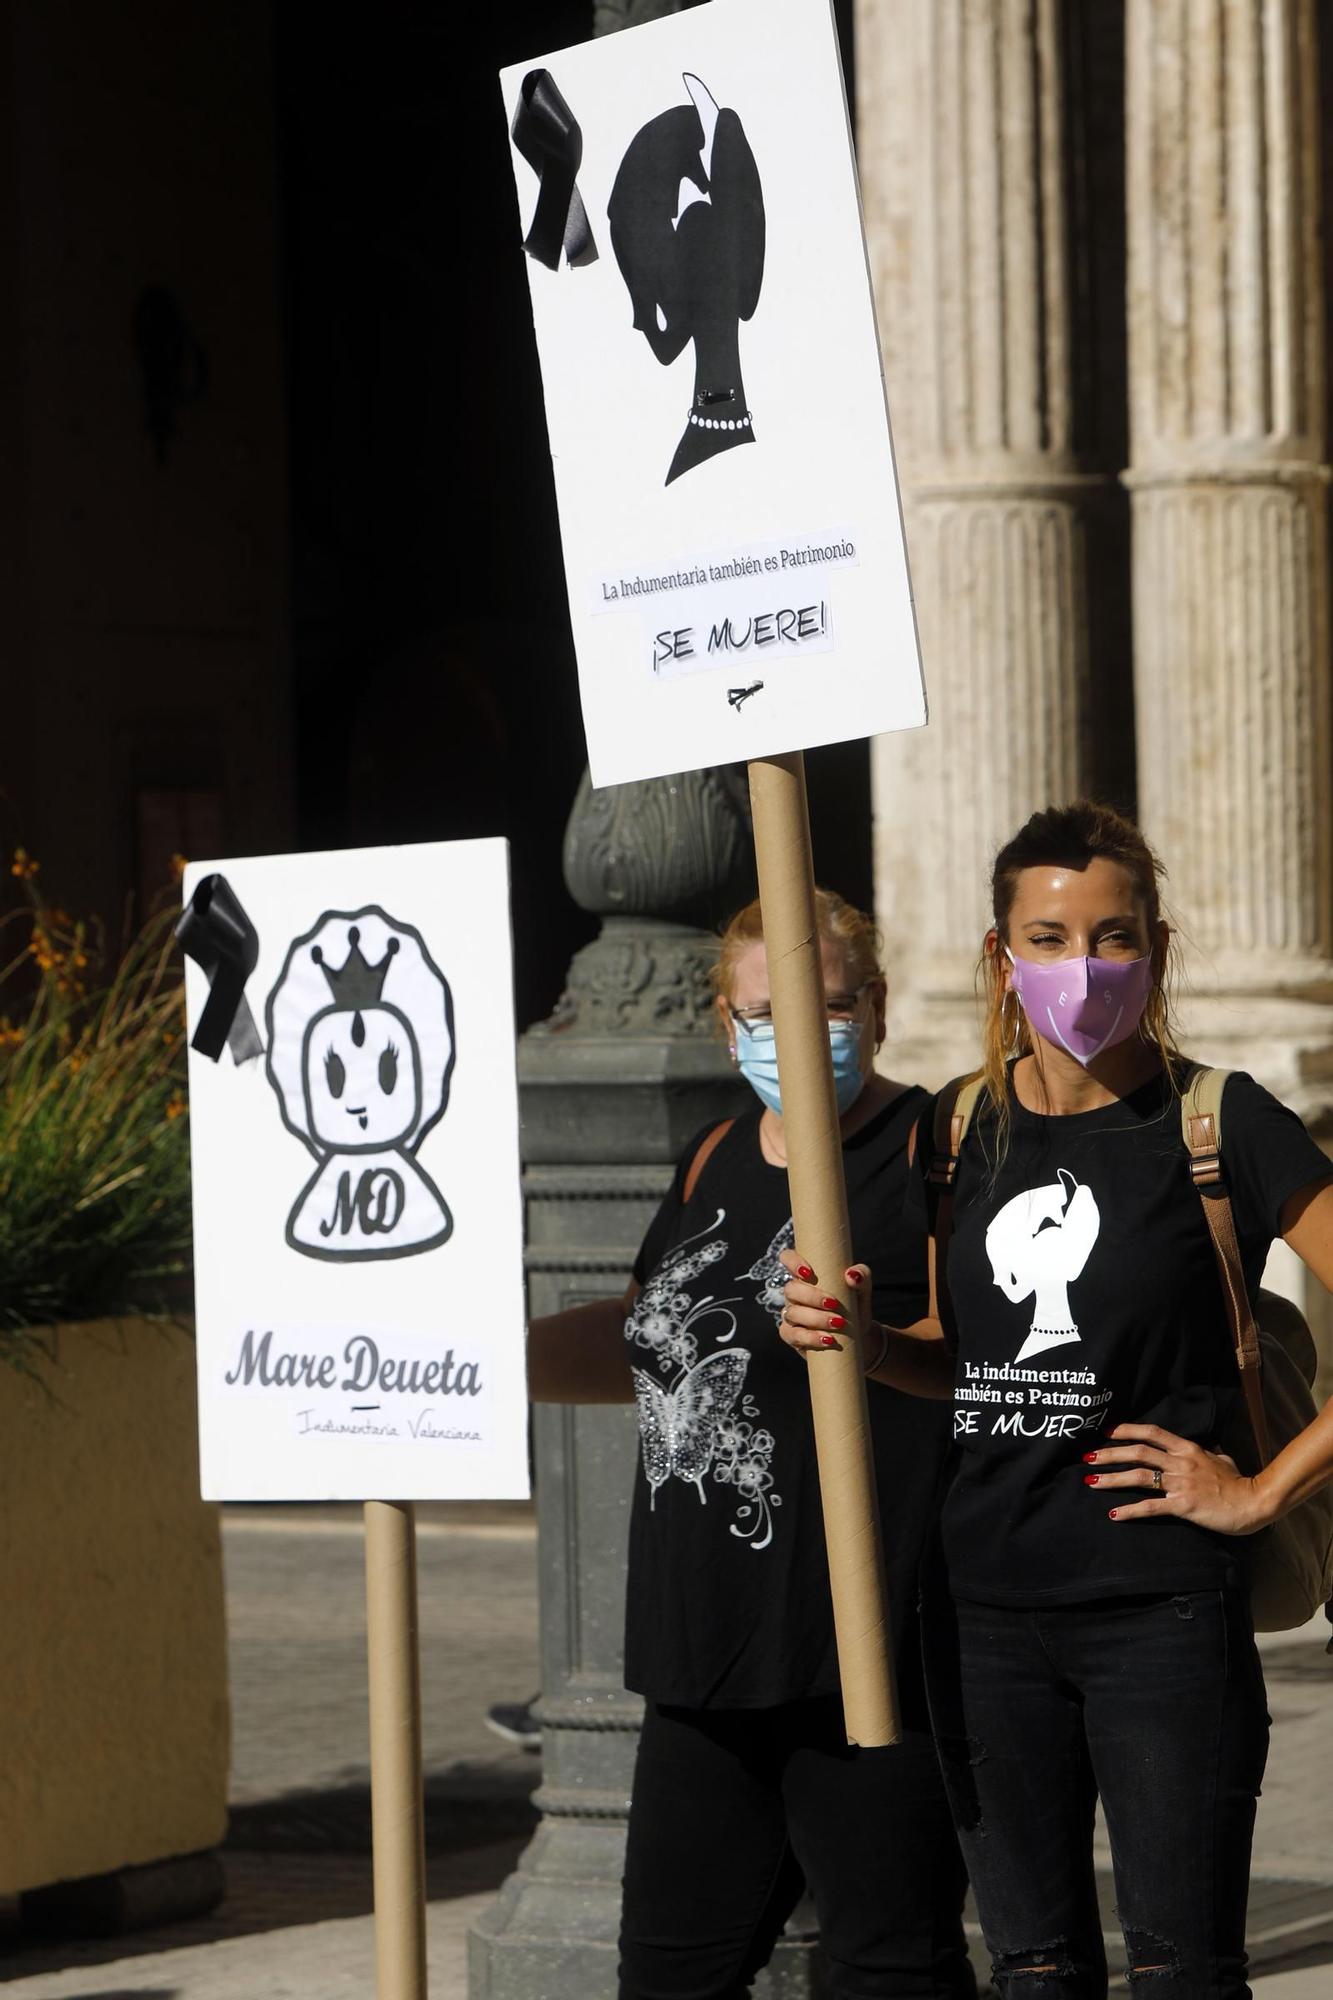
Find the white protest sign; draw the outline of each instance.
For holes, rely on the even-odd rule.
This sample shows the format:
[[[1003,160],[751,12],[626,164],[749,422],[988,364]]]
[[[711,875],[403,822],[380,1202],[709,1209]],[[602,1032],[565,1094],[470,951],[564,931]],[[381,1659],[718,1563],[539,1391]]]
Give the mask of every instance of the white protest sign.
[[[502,72],[539,352],[592,779],[603,785],[922,725],[925,706],[875,318],[838,47],[829,0],[716,0]]]
[[[244,989],[262,1052],[238,1063],[226,1047],[217,1063],[191,1048],[189,1068],[202,1485],[207,1499],[499,1499],[528,1493],[522,1250],[507,845],[499,839],[196,863],[185,872],[186,907],[221,909],[220,877],[258,956]],[[187,1002],[192,1036],[210,996],[209,976],[187,959]]]

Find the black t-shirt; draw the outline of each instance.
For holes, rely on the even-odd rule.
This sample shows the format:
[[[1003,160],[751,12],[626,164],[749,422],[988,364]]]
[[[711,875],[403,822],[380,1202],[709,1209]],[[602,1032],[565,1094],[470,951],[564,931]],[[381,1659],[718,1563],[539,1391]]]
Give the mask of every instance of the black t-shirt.
[[[681,1192],[703,1132],[690,1144],[634,1266],[642,1290],[625,1326],[634,1368],[642,1445],[631,1521],[625,1655],[626,1684],[658,1701],[693,1707],[761,1707],[837,1691],[838,1678],[807,1374],[807,1365],[777,1334],[787,1276],[777,1257],[793,1240],[787,1176],[762,1158],[758,1108],[737,1120],[706,1162],[688,1204]],[[924,1237],[903,1224],[909,1132],[927,1100],[915,1087],[901,1094],[845,1143],[844,1160],[852,1238],[858,1257],[873,1267],[875,1316],[900,1323],[923,1316],[927,1295]],[[916,1566],[935,1498],[948,1429],[948,1404],[925,1404],[873,1382],[868,1387],[894,1627],[900,1634],[916,1603]]]
[[[953,1425],[956,1469],[943,1509],[940,1533],[953,1594],[980,1602],[1029,1606],[1103,1596],[1216,1588],[1233,1579],[1234,1541],[1175,1517],[1112,1523],[1108,1509],[1133,1492],[1085,1486],[1083,1455],[1120,1422],[1155,1423],[1207,1447],[1245,1436],[1241,1392],[1215,1255],[1183,1142],[1179,1101],[1162,1075],[1123,1100],[1093,1112],[1050,1118],[1027,1111],[1013,1097],[1009,1145],[996,1171],[994,1113],[979,1109],[960,1154],[946,1278],[959,1333]],[[1287,1197],[1333,1170],[1298,1119],[1245,1073],[1226,1083],[1223,1108],[1223,1158],[1247,1281],[1254,1294]],[[923,1227],[932,1196],[924,1177],[931,1149],[928,1135],[918,1149],[907,1201],[908,1218]],[[933,1106],[920,1131],[932,1130]]]

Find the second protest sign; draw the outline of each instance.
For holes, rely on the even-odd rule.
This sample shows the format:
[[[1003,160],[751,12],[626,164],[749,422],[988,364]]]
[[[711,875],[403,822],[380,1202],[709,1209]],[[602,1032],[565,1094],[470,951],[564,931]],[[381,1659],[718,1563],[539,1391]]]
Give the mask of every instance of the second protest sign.
[[[851,1253],[814,908],[802,749],[924,723],[924,694],[841,64],[829,0],[714,0],[711,4],[512,69],[502,75],[543,381],[590,765],[597,786],[748,759],[797,1243],[835,1289]],[[867,1747],[898,1735],[861,1351],[853,1342],[813,1363],[810,1373],[847,1735]]]

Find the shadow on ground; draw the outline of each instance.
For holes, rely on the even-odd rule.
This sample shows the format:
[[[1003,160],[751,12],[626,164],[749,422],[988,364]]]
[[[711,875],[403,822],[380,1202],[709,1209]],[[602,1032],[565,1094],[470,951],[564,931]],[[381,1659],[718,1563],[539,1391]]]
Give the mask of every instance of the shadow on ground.
[[[370,1914],[373,1907],[369,1785],[357,1783],[318,1792],[299,1793],[234,1808],[222,1859],[227,1885],[224,1902],[208,1916],[107,1938],[34,1941],[23,1935],[15,1903],[0,1903],[0,1981],[232,1939],[263,1932]],[[427,1777],[424,1788],[428,1899],[442,1902],[500,1888],[538,1822],[532,1797],[541,1773],[535,1761],[519,1771],[459,1765]],[[109,1991],[87,2000],[172,2000],[176,1989]]]
[[[356,1782],[235,1807],[222,1860],[227,1880],[226,1900],[207,1917],[100,1940],[30,1942],[19,1932],[15,1907],[0,1905],[0,1982],[45,1972],[87,1966],[370,1913],[373,1907],[369,1786]],[[535,1759],[529,1766],[500,1769],[460,1764],[427,1777],[425,1795],[428,1896],[433,1903],[496,1890],[512,1870],[538,1819],[532,1797],[541,1773]],[[1333,1886],[1259,1875],[1252,1884],[1248,1930],[1254,1975],[1333,1966]],[[1114,1889],[1108,1873],[1098,1872],[1114,1992],[1125,1992],[1123,1951],[1113,1911]],[[86,2000],[176,2000],[176,1988],[138,1987],[86,1996]]]
[[[1333,1965],[1333,1886],[1256,1876],[1251,1885],[1247,1934],[1252,1970],[1256,1973],[1277,1973]]]
[[[427,1857],[441,1858],[510,1838],[529,1836],[538,1818],[531,1799],[541,1776],[536,1759],[520,1768],[461,1765],[427,1776],[423,1790]],[[226,1852],[369,1855],[371,1847],[371,1808],[369,1784],[358,1780],[345,1785],[232,1807]]]

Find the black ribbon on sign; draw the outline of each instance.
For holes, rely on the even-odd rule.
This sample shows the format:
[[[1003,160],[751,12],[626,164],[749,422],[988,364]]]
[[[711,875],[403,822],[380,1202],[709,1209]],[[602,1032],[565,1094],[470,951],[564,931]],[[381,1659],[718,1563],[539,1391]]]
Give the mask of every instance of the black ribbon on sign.
[[[599,256],[576,180],[582,158],[583,145],[581,128],[548,70],[530,71],[523,79],[511,134],[516,148],[540,178],[538,201],[524,250],[551,270],[558,270],[562,248],[571,267],[595,262]]]
[[[210,992],[190,1046],[216,1063],[225,1044],[238,1065],[263,1053],[263,1045],[243,989],[258,960],[259,941],[256,929],[224,876],[215,872],[200,879],[175,931],[184,952],[200,966],[209,981]]]

